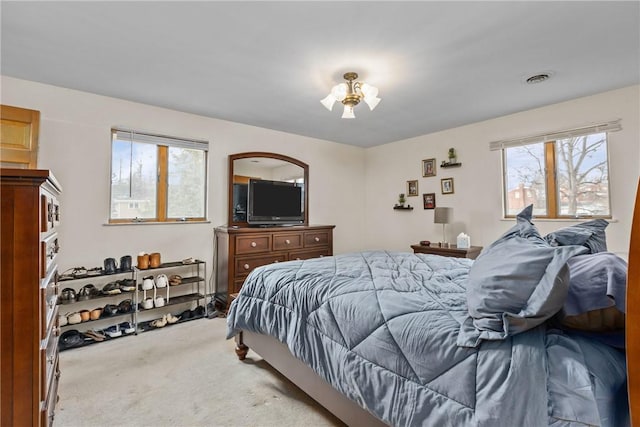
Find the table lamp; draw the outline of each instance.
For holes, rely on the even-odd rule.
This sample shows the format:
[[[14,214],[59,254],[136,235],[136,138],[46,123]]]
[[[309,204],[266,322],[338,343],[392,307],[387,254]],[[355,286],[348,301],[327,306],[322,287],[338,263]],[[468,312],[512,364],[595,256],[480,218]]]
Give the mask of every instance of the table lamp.
[[[442,224],[443,228],[443,243],[447,243],[445,231],[445,226],[451,221],[452,213],[452,208],[448,207],[436,207],[434,211],[434,223],[438,224]]]

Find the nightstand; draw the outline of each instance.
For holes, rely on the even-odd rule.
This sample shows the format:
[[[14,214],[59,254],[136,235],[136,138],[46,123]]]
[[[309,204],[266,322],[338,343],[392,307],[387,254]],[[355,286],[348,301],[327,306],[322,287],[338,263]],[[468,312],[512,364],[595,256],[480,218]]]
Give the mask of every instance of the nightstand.
[[[466,258],[475,259],[480,253],[483,247],[479,246],[471,246],[470,248],[460,249],[455,245],[451,245],[450,247],[426,246],[417,244],[415,245],[411,245],[411,247],[415,253],[421,253],[460,258]]]

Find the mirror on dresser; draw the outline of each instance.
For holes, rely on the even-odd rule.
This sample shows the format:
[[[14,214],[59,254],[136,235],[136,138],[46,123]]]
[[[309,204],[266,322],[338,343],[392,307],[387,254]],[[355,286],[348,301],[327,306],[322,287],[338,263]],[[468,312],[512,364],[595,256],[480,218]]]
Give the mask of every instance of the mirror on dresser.
[[[248,152],[229,155],[228,226],[247,226],[246,210],[247,206],[248,183],[250,178],[267,180],[295,182],[302,185],[304,221],[304,225],[308,225],[308,173],[309,169],[307,164],[296,159],[280,154],[265,152]]]

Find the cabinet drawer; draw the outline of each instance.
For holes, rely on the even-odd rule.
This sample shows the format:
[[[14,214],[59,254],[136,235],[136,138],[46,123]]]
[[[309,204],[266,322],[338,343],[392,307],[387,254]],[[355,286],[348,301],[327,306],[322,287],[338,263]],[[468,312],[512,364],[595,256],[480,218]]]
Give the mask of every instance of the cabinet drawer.
[[[41,394],[40,399],[43,401],[48,401],[49,387],[52,383],[57,370],[58,360],[58,351],[59,329],[54,326],[48,332],[48,338],[46,341],[46,348],[41,349],[41,385]]]
[[[51,271],[53,263],[60,248],[59,246],[57,233],[54,233],[41,242],[41,278],[46,277]]]
[[[57,403],[58,399],[58,388],[60,372],[59,369],[59,358],[57,358],[54,369],[54,374],[51,382],[48,387],[47,394],[47,400],[44,401],[45,404],[42,410],[41,415],[40,425],[44,427],[53,425],[55,411],[55,407]]]
[[[235,265],[235,276],[237,277],[244,276],[248,275],[251,271],[257,267],[264,265],[270,264],[275,262],[279,262],[286,261],[286,255],[283,254],[279,255],[266,255],[258,257],[244,258],[237,258]]]
[[[329,249],[325,248],[326,249],[321,249],[301,251],[292,251],[289,255],[289,260],[302,260],[314,258],[318,258],[331,255]]]
[[[241,289],[243,284],[244,284],[244,279],[239,279],[241,280],[235,280],[233,283],[233,287],[231,291],[229,293],[231,294],[240,292]]]
[[[304,232],[304,247],[325,246],[329,245],[330,237],[330,232],[326,231],[318,231],[314,232]]]
[[[60,205],[57,199],[53,196],[47,193],[43,193],[40,197],[41,197],[41,231],[44,232],[51,230],[58,226],[60,223]]]
[[[286,250],[302,248],[303,246],[303,238],[302,233],[297,233],[293,234],[277,234],[273,236],[273,251],[282,250]]]
[[[58,312],[56,286],[52,281],[48,286],[40,289],[40,296],[41,324],[40,328],[41,334],[41,339],[45,338],[47,331],[53,326],[55,327]]]
[[[241,236],[236,236],[236,254],[246,254],[263,252],[271,250],[271,234],[265,234],[263,235]]]

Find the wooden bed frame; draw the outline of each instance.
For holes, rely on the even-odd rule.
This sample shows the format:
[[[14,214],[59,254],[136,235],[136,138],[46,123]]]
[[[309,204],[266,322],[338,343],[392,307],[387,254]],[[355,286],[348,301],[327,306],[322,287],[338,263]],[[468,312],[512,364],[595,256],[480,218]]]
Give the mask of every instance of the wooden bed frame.
[[[349,426],[385,426],[383,422],[337,391],[310,368],[294,357],[285,345],[272,337],[243,330],[236,337],[236,353],[240,360],[244,360],[250,347],[268,363],[320,404]],[[640,182],[639,180],[632,225],[628,265],[628,273],[626,303],[626,347],[629,401],[632,426],[640,427]]]

